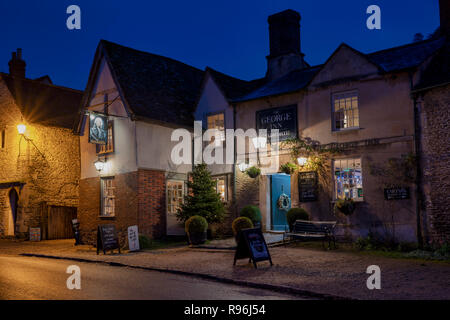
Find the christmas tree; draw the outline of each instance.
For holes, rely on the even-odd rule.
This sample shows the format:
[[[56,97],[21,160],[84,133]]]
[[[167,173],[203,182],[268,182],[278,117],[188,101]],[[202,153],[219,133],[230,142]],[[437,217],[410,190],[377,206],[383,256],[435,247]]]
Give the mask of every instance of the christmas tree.
[[[210,173],[207,169],[206,164],[199,164],[194,167],[191,177],[188,182],[188,193],[185,197],[185,201],[181,206],[177,213],[178,220],[184,222],[192,216],[197,215],[203,216],[207,221],[209,223],[220,222],[224,219],[225,209],[219,194],[216,191],[216,182],[212,178]]]

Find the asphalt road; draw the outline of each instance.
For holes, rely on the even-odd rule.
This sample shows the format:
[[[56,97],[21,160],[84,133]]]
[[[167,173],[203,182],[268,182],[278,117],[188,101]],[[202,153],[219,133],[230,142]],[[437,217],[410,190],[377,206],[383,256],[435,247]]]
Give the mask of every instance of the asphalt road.
[[[213,299],[226,300],[230,299],[234,300],[249,299],[261,300],[270,299],[297,300],[301,297],[281,294],[266,290],[244,287],[165,273],[128,268],[70,261],[8,255],[0,255],[0,300],[8,299],[59,300],[97,299],[104,300],[125,299],[150,300],[154,299],[169,300],[177,299],[188,300],[208,300]],[[81,273],[81,289],[68,290],[66,282],[70,274],[66,273],[67,267],[71,265],[76,265],[80,267]]]

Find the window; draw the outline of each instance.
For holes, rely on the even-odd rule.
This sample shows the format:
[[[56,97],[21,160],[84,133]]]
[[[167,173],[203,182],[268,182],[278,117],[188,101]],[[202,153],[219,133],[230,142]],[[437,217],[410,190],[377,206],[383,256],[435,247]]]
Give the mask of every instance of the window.
[[[184,181],[167,181],[167,212],[171,214],[176,214],[177,212],[184,200]]]
[[[110,217],[115,216],[115,188],[114,177],[109,177],[107,178],[101,178],[101,216]]]
[[[334,160],[334,171],[335,193],[335,199],[342,198],[350,198],[356,201],[363,201],[362,172],[361,159],[350,159]]]
[[[221,140],[224,141],[225,139],[225,134],[224,117],[224,113],[217,113],[219,114],[209,115],[207,117],[207,129],[215,129],[220,131]]]
[[[212,178],[216,181],[216,191],[220,196],[222,201],[225,202],[227,201],[227,196],[226,177],[220,177],[216,178]]]
[[[349,128],[355,128],[359,127],[359,119],[358,100],[358,96],[357,92],[349,92],[345,93],[341,93],[333,95],[333,129],[337,131]]]
[[[102,154],[110,153],[114,152],[114,138],[113,123],[112,121],[108,121],[108,135],[107,144],[105,145],[97,145],[97,153]]]
[[[0,143],[1,149],[4,149],[6,146],[6,130],[4,129],[1,130]]]

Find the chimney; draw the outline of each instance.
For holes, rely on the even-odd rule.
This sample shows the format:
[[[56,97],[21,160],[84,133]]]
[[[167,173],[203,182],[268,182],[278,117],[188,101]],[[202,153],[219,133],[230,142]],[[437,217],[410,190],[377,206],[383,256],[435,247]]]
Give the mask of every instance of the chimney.
[[[301,69],[307,66],[303,59],[304,55],[301,53],[300,38],[300,21],[301,17],[299,13],[293,10],[290,9],[274,14],[268,17],[269,29],[270,55],[266,57],[268,62],[268,67],[266,77],[271,80],[281,77],[292,71],[292,70]]]
[[[450,38],[450,0],[439,0],[440,16],[440,30],[442,35]]]
[[[17,52],[12,52],[12,59],[8,62],[9,68],[9,74],[12,76],[20,78],[25,78],[25,70],[26,64],[24,60],[22,60],[22,49],[18,47]]]

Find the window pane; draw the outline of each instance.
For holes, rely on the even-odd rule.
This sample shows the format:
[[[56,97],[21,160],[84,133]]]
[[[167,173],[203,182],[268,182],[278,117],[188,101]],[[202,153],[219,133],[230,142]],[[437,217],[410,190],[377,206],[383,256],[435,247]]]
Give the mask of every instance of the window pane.
[[[363,199],[362,174],[361,159],[345,159],[341,160],[335,160],[334,163],[335,194],[335,199],[342,198],[351,198],[357,201],[362,201]]]
[[[352,93],[338,94],[333,95],[333,102],[334,114],[333,112],[335,126],[334,129],[338,130],[346,128],[359,127],[358,99],[357,92],[350,92]]]

